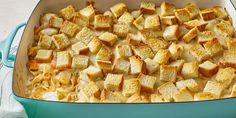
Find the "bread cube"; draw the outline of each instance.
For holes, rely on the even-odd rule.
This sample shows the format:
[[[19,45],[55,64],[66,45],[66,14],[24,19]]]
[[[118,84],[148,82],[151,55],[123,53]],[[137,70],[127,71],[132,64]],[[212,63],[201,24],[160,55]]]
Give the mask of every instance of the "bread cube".
[[[96,59],[96,63],[99,68],[103,69],[104,72],[104,70],[110,72],[108,71],[112,71],[113,67],[112,69],[112,65],[113,65],[111,61],[97,60]]]
[[[78,13],[74,16],[73,21],[77,26],[78,24],[79,29],[82,29],[84,27],[88,27],[89,25],[89,18],[80,14],[81,13]]]
[[[182,56],[183,50],[184,50],[183,46],[179,45],[181,44],[172,43],[169,47],[168,49],[171,55],[171,59],[175,60]]]
[[[101,49],[102,45],[102,44],[98,38],[96,36],[95,38],[91,40],[88,44],[88,49],[89,47],[90,52],[95,53],[96,53]]]
[[[195,94],[194,95],[194,100],[197,101],[208,100],[217,99],[218,97],[216,95],[209,92],[200,92]]]
[[[210,58],[210,56],[204,48],[199,44],[197,44],[193,45],[190,49],[190,51],[191,55],[192,55],[200,62],[206,60]]]
[[[100,91],[97,85],[93,82],[89,82],[86,86],[83,87],[81,91],[85,94],[88,98],[93,96],[97,98],[101,97],[100,96]]]
[[[108,47],[102,46],[100,50],[99,51],[96,56],[96,60],[110,61],[112,59],[113,53],[112,52]]]
[[[226,21],[221,21],[220,23],[216,24],[215,28],[214,26],[214,31],[218,34],[220,34],[224,36],[228,36],[232,37],[234,34],[234,28],[231,24]]]
[[[47,28],[43,29],[41,31],[41,28],[39,33],[36,34],[42,35],[46,35],[51,36],[57,34],[58,34],[58,29],[54,28]]]
[[[214,9],[209,8],[211,9],[205,9],[201,11],[200,10],[200,15],[203,20],[206,21],[211,20],[216,18],[215,14],[213,10]]]
[[[77,55],[73,57],[72,62],[72,68],[80,69],[84,69],[88,67],[89,59],[89,57],[84,55]]]
[[[223,86],[225,88],[229,86],[234,78],[236,70],[235,72],[235,69],[234,69],[230,67],[227,68],[222,69],[218,69],[220,70],[217,72],[216,78],[215,78],[217,82],[221,83]]]
[[[219,83],[214,81],[208,81],[207,84],[206,84],[204,89],[203,92],[209,92],[217,96],[217,98],[219,98],[223,90],[223,86]]]
[[[136,33],[140,36],[138,37],[141,37],[142,41],[145,42],[146,42],[147,39],[148,41],[148,38],[162,38],[163,36],[163,31],[161,30],[140,30]]]
[[[141,37],[137,36],[139,35],[128,33],[127,37],[126,38],[127,42],[131,45],[139,45],[141,41]]]
[[[105,44],[109,46],[113,46],[114,44],[118,39],[117,35],[114,34],[109,32],[107,32],[103,33],[103,34],[99,36],[99,39]]]
[[[117,45],[116,48],[116,53],[117,51],[116,55],[117,53],[117,58],[127,58],[133,55],[131,47],[128,45]]]
[[[113,32],[119,37],[126,37],[129,32],[129,27],[125,24],[117,24],[113,25]]]
[[[122,73],[127,74],[129,73],[130,64],[129,61],[128,61],[124,59],[120,58],[116,60],[114,67],[114,72],[122,74]]]
[[[142,60],[145,60],[147,58],[153,58],[154,56],[154,54],[149,46],[144,44],[145,45],[134,46],[132,47],[135,54],[135,55],[139,56]]]
[[[63,24],[64,21],[63,18],[55,17],[57,16],[52,16],[49,21],[49,26],[52,27],[57,28],[61,28]]]
[[[161,24],[160,19],[158,15],[151,15],[147,17],[146,17],[145,21],[144,26],[145,29],[160,30],[161,30]]]
[[[79,42],[76,43],[71,46],[71,51],[72,49],[73,53],[78,55],[79,54],[84,54],[88,53],[89,49],[84,43],[79,41]]]
[[[183,65],[185,62],[185,60],[181,59],[179,60],[174,61],[169,64],[171,66],[176,66],[177,67],[177,71],[178,73],[181,69],[182,70]]]
[[[90,5],[80,10],[79,13],[84,16],[88,18],[90,22],[91,21],[94,19],[95,12],[95,8],[94,10],[93,5]]]
[[[145,68],[144,65],[143,61],[138,57],[136,56],[131,56],[133,57],[129,57],[131,71],[129,72],[132,74],[138,74],[144,71]]]
[[[40,49],[39,51],[38,49],[36,56],[35,55],[35,60],[39,63],[47,63],[51,62],[52,58],[53,51],[51,50]]]
[[[40,35],[39,42],[38,41],[38,46],[43,48],[48,49],[51,47],[53,38],[51,36],[45,35]]]
[[[184,63],[183,67],[181,72],[183,76],[187,79],[190,78],[194,78],[198,77],[198,67],[199,69],[198,64],[197,62],[187,62],[189,63]]]
[[[131,96],[135,94],[139,94],[140,92],[140,87],[141,89],[140,82],[138,79],[126,79],[123,81],[122,94],[127,97]]]
[[[71,66],[71,56],[69,52],[67,51],[59,51],[61,52],[57,52],[56,59],[56,68],[61,70],[70,68]]]
[[[57,76],[56,74],[56,78],[61,84],[68,85],[70,83],[71,77],[71,72],[67,71],[61,71]]]
[[[171,56],[170,52],[166,49],[160,49],[156,54],[154,58],[152,59],[155,61],[159,64],[167,64],[169,60],[169,59]]]
[[[130,25],[133,23],[134,19],[134,18],[129,12],[125,12],[119,17],[118,22],[121,23],[122,23]]]
[[[231,39],[233,40],[228,41],[228,50],[234,52],[232,51],[236,51],[236,39]]]
[[[165,83],[162,85],[158,87],[158,90],[164,98],[166,102],[167,101],[171,101],[176,93],[178,92],[178,90],[175,85],[171,82],[166,82],[168,83]]]
[[[236,95],[236,84],[234,84],[231,92],[230,97],[235,97]]]
[[[219,6],[217,6],[213,7],[213,9],[214,13],[217,18],[222,18],[223,19],[228,17],[228,14],[226,10],[224,10],[226,9]]]
[[[123,96],[121,92],[118,92],[114,91],[116,92],[110,91],[108,91],[104,89],[101,93],[101,100],[102,102],[113,103],[122,103],[126,102],[127,98],[124,96]]]
[[[112,26],[112,18],[109,16],[99,15],[95,15],[94,26],[96,30],[109,30]]]
[[[120,90],[122,86],[123,76],[122,74],[109,74],[111,73],[107,74],[104,84],[105,89],[111,91],[119,91]]]
[[[175,102],[192,101],[193,101],[193,96],[192,95],[187,88],[183,88],[179,90],[173,97]]]
[[[84,27],[81,31],[76,34],[76,37],[78,41],[81,41],[87,45],[88,45],[88,44],[91,40],[95,38],[96,35],[95,34],[92,30],[86,27]]]
[[[127,6],[123,3],[119,3],[115,5],[110,8],[110,9],[114,15],[115,17],[119,17],[120,16],[125,12],[127,11]]]
[[[211,40],[205,43],[204,46],[205,50],[212,56],[215,56],[219,54],[223,51],[223,47],[221,45],[218,41],[217,39],[212,39],[214,40]]]
[[[144,1],[142,1],[140,7],[141,12],[144,14],[154,14],[155,12],[155,4],[150,2]]]
[[[161,65],[160,68],[160,80],[163,81],[172,81],[172,82],[176,81],[177,71],[177,67],[168,65]]]
[[[61,9],[59,12],[60,17],[61,16],[66,20],[68,20],[72,18],[75,12],[75,10],[73,6],[71,5],[67,6],[68,7]]]
[[[44,27],[44,28],[49,26],[50,23],[49,22],[52,17],[58,17],[57,14],[53,13],[46,13],[41,16],[40,17],[40,27],[38,27],[40,31],[43,27]],[[36,34],[37,34],[37,33],[36,32]]]
[[[230,51],[226,50],[228,51],[224,51],[223,56],[223,61],[220,63],[222,63],[224,67],[231,67],[236,68],[236,51]]]
[[[195,3],[191,2],[192,3],[188,3],[185,7],[185,9],[189,12],[191,19],[196,18],[194,17],[198,16],[200,11],[198,7]]]
[[[190,20],[191,20],[191,18],[190,14],[187,9],[176,9],[174,12],[176,17],[177,17],[178,20],[181,24]]]
[[[204,42],[210,41],[216,39],[216,36],[214,32],[210,31],[202,31],[204,32],[200,32],[198,36],[198,42],[201,43],[206,43]]]
[[[165,102],[165,100],[162,95],[156,94],[151,94],[150,97],[150,101],[153,103]]]
[[[167,25],[171,26],[169,25],[174,25],[178,24],[178,20],[177,20],[176,16],[165,16],[160,18],[161,20],[161,24]]]
[[[158,70],[159,66],[159,64],[152,60],[153,59],[148,58],[144,60],[145,64],[148,74],[150,74],[154,73]]]
[[[70,41],[66,35],[62,33],[62,34],[53,35],[53,41],[58,50],[62,50],[66,48],[70,45]]]
[[[164,32],[163,35],[164,39],[169,41],[178,40],[179,36],[179,26],[177,25],[174,25],[166,27]]]
[[[191,92],[195,92],[199,91],[200,87],[199,89],[199,85],[195,79],[187,79],[185,80],[181,80],[176,82],[176,87],[179,89],[188,88]]]
[[[192,29],[187,33],[183,36],[182,40],[187,43],[188,43],[192,40],[197,37],[198,33],[198,29],[199,28],[195,27]]]
[[[156,53],[161,49],[167,48],[168,44],[168,42],[164,40],[162,40],[164,39],[160,37],[158,38],[147,38],[144,43],[148,45],[152,50],[155,54]]]
[[[209,61],[207,61],[203,62],[203,63],[199,65],[199,72],[203,75],[207,77],[210,77],[216,74],[218,70],[218,66],[215,64]]]
[[[137,93],[131,96],[127,99],[126,103],[148,103],[149,101],[147,97],[148,96],[137,94]]]
[[[95,81],[98,77],[102,77],[103,76],[102,71],[100,68],[90,65],[90,66],[82,71],[81,71],[80,76],[79,78],[86,81],[90,80],[91,81]],[[89,78],[85,78],[82,76],[81,75],[83,75],[83,74],[87,76]]]
[[[145,20],[143,16],[144,15],[140,15],[139,17],[134,20],[133,25],[139,30],[143,30],[145,22]]]
[[[206,26],[208,23],[202,20],[196,19],[194,20],[192,20],[184,23],[185,27],[190,30],[195,27],[197,27],[199,31],[204,31]]]
[[[174,5],[164,1],[164,3],[163,1],[160,7],[161,9],[161,16],[167,16],[174,15],[174,11],[175,7]]]
[[[146,92],[150,93],[154,91],[154,88],[156,81],[157,78],[153,76],[145,75],[141,73],[140,73],[138,77],[138,78],[140,81],[141,86],[141,90],[142,92]]]

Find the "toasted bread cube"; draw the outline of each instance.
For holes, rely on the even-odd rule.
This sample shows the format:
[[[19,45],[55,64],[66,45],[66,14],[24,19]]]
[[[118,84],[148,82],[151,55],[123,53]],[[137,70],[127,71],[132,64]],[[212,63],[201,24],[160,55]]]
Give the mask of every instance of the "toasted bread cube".
[[[227,67],[231,67],[236,68],[236,51],[230,51],[226,50],[228,51],[224,51],[223,56],[223,65]]]
[[[46,63],[51,62],[52,58],[53,51],[51,50],[40,49],[39,51],[38,49],[36,56],[35,55],[35,60],[40,63]]]
[[[143,16],[144,15],[140,15],[137,19],[135,19],[133,23],[134,25],[134,27],[135,25],[138,30],[143,30],[145,22],[145,20]]]
[[[159,91],[166,101],[171,101],[171,98],[172,100],[174,96],[178,91],[178,90],[175,85],[171,82],[166,82],[168,83],[165,83],[162,85],[158,87],[158,91]]]
[[[159,64],[167,64],[169,61],[169,59],[171,56],[170,52],[166,49],[160,49],[156,54],[154,58],[152,59],[155,61]]]
[[[141,41],[141,37],[137,36],[139,35],[128,33],[128,34],[126,38],[126,39],[130,45],[139,45]]]
[[[66,35],[62,33],[62,34],[53,35],[53,41],[55,45],[57,48],[57,49],[62,50],[66,48],[70,45],[70,41]]]
[[[174,11],[175,15],[180,23],[183,23],[188,21],[191,20],[191,17],[187,9],[177,9]]]
[[[231,52],[236,51],[236,39],[232,39],[234,40],[230,40],[228,43],[228,50],[233,51]]]
[[[96,30],[109,30],[112,26],[112,18],[109,16],[99,15],[95,15],[94,26]]]
[[[203,20],[206,21],[211,20],[216,18],[215,14],[213,10],[214,9],[205,9],[201,11],[200,10],[200,15]]]
[[[114,72],[122,74],[122,73],[127,74],[129,73],[130,64],[129,61],[128,61],[124,59],[120,58],[116,60],[114,67]]]
[[[63,24],[64,21],[63,18],[55,17],[57,16],[52,16],[49,21],[49,26],[52,27],[57,28],[61,28]]]
[[[53,38],[51,36],[45,35],[40,35],[39,42],[38,41],[38,46],[46,49],[49,49],[51,46]]]
[[[210,56],[204,48],[199,44],[197,44],[193,45],[190,49],[190,51],[191,55],[192,55],[200,62],[206,60],[210,58]]]
[[[95,38],[96,34],[95,36],[95,33],[88,28],[86,27],[84,27],[81,31],[76,34],[76,37],[78,41],[81,41],[87,45],[88,45],[88,44],[91,40]]]
[[[183,67],[181,72],[183,76],[187,79],[188,78],[194,78],[198,77],[198,67],[199,69],[198,64],[197,62],[187,62],[189,63],[184,63]]]
[[[189,13],[192,20],[194,18],[199,14],[200,11],[197,5],[196,4],[192,2],[193,3],[189,3],[185,6],[185,10],[186,8]]]
[[[98,53],[97,52],[96,59],[99,60],[110,61],[112,58],[113,54],[109,48],[104,46],[102,46]]]
[[[123,96],[121,92],[118,92],[114,91],[116,92],[108,91],[104,89],[101,93],[101,100],[102,102],[115,103],[123,103],[128,99],[124,96]]]
[[[130,25],[133,23],[134,19],[134,17],[128,12],[124,12],[120,17],[118,20],[119,23],[122,23]]]
[[[178,40],[179,36],[179,26],[177,25],[174,25],[166,27],[164,32],[163,35],[164,39],[169,41]]]
[[[177,60],[170,63],[171,66],[176,66],[177,67],[177,71],[178,73],[181,69],[182,70],[183,65],[185,62],[185,60],[181,59],[182,60]]]
[[[199,31],[201,31],[205,30],[205,28],[208,23],[203,21],[204,20],[200,20],[196,19],[194,20],[192,20],[184,23],[185,27],[190,30],[195,27],[197,27]]]
[[[235,97],[236,95],[236,84],[234,84],[231,92],[230,97]]]
[[[184,50],[183,46],[179,45],[181,44],[172,43],[169,47],[168,49],[171,55],[171,59],[175,60],[182,56],[183,50]]]
[[[127,97],[131,96],[135,94],[139,94],[140,92],[140,87],[141,89],[140,82],[138,79],[127,79],[123,81],[122,94]]]
[[[115,5],[110,8],[110,9],[114,15],[115,17],[119,17],[120,16],[125,12],[127,11],[127,6],[123,3],[119,3]]]
[[[41,26],[46,27],[50,26],[50,19],[53,17],[58,17],[57,14],[53,13],[46,13],[42,16],[40,16],[40,24]],[[43,27],[39,28],[40,29]]]
[[[217,99],[218,97],[216,95],[209,92],[200,92],[195,94],[194,95],[194,100],[197,101],[208,100]]]
[[[105,44],[109,46],[113,46],[114,44],[118,39],[117,35],[114,34],[109,32],[107,32],[103,33],[103,34],[99,36],[99,39]]]
[[[214,8],[213,6],[213,10],[217,18],[222,18],[223,19],[228,17],[228,13],[226,12],[225,8],[223,8],[219,6],[215,6]]]
[[[142,1],[140,7],[141,12],[144,14],[154,14],[155,12],[155,4],[150,2],[144,1]]]
[[[219,98],[223,90],[223,86],[219,83],[214,81],[208,81],[207,84],[206,84],[204,89],[203,92],[209,92],[213,94],[214,94]]]
[[[164,39],[160,37],[158,38],[147,38],[144,43],[148,45],[152,50],[155,54],[157,52],[161,49],[167,48],[168,44],[168,42],[164,40],[162,40]]]
[[[172,4],[168,3],[164,1],[164,3],[163,1],[160,7],[161,9],[161,16],[167,16],[174,15],[174,10],[175,6]]]
[[[131,70],[131,72],[129,73],[134,74],[138,74],[142,72],[143,70],[144,72],[145,67],[144,69],[144,64],[142,63],[144,63],[139,57],[133,56],[129,58]]]
[[[75,12],[75,10],[73,6],[71,5],[67,6],[68,7],[61,9],[59,12],[60,17],[61,16],[66,20],[68,20],[72,18]]]
[[[140,73],[138,77],[138,78],[140,81],[141,86],[141,90],[142,92],[146,92],[150,93],[154,91],[154,88],[156,81],[157,78],[153,76],[145,75],[141,73]]]
[[[217,72],[216,78],[215,78],[217,82],[221,83],[224,87],[225,88],[229,86],[234,78],[236,70],[235,72],[235,69],[234,69],[230,67],[227,68],[222,69],[218,69],[220,70]]]
[[[80,69],[84,69],[88,67],[89,59],[89,57],[84,55],[77,55],[73,57],[72,62],[72,68]]]
[[[47,28],[40,30],[41,31],[37,34],[42,35],[46,35],[51,36],[57,34],[58,34],[58,29],[54,28]]]
[[[71,50],[72,50],[74,54],[84,54],[88,53],[89,49],[84,43],[79,41],[79,42],[76,43],[71,46]]]
[[[89,25],[89,18],[80,14],[81,13],[78,13],[74,16],[73,21],[74,23],[78,25],[79,29],[82,29],[84,27],[88,27]]]
[[[214,31],[218,34],[220,34],[226,36],[231,36],[231,38],[234,34],[234,28],[231,24],[226,21],[221,21],[220,23],[216,24],[215,28],[214,26]]]
[[[126,37],[129,32],[129,27],[125,24],[117,24],[113,25],[113,32],[119,37]]]
[[[205,62],[199,65],[199,72],[203,75],[207,77],[210,77],[216,74],[218,70],[218,66],[215,64],[209,61],[205,61]]]
[[[215,33],[211,31],[202,31],[204,32],[200,32],[198,36],[198,42],[200,43],[204,43],[208,41],[210,41],[216,39]]]
[[[95,78],[102,77],[103,76],[102,71],[101,69],[91,65],[90,66],[82,71],[81,72],[85,74],[90,78],[88,79],[94,81],[97,79]]]
[[[135,55],[139,56],[142,60],[145,60],[147,58],[153,58],[154,56],[154,54],[150,47],[147,45],[141,45],[137,46],[133,46],[133,50],[135,54]]]
[[[97,85],[93,82],[89,82],[86,86],[83,87],[81,91],[88,97],[95,96],[93,97],[99,98],[100,96],[100,91]]]
[[[195,92],[199,91],[199,85],[195,79],[188,79],[184,80],[181,80],[176,82],[176,86],[178,89],[182,89],[187,87],[191,92]]]
[[[148,74],[151,74],[157,71],[159,67],[159,64],[158,64],[154,61],[149,58],[148,58],[144,60],[145,64]]]
[[[102,45],[102,44],[98,38],[96,36],[95,38],[91,40],[88,44],[88,49],[89,47],[90,52],[95,53],[96,53],[101,49]]]
[[[177,72],[177,67],[168,65],[161,65],[160,68],[160,80],[165,81],[170,81],[174,82],[176,80]]]
[[[111,61],[97,60],[96,59],[96,63],[98,67],[104,70],[111,71],[112,71],[113,67],[112,69],[112,65],[113,65]]]
[[[71,66],[71,56],[69,52],[67,51],[60,51],[62,52],[57,52],[56,61],[56,68],[59,69],[64,69],[72,67]]]
[[[188,43],[192,40],[197,37],[198,33],[198,29],[199,28],[195,27],[192,29],[187,33],[183,36],[182,40],[187,43]]]
[[[141,38],[143,42],[147,42],[145,41],[149,39],[147,38],[162,38],[163,36],[163,31],[161,30],[139,30],[137,33]]]
[[[160,19],[158,15],[151,15],[147,17],[146,17],[145,21],[144,26],[145,29],[160,30],[161,30],[161,26]]]
[[[127,58],[133,55],[131,47],[128,45],[117,45],[116,50],[118,59],[119,58]]]
[[[122,74],[111,74],[109,73],[106,77],[104,84],[105,89],[111,91],[119,91],[120,90],[122,86],[123,76]]]
[[[156,94],[151,94],[150,96],[150,100],[153,104],[154,101],[155,103],[158,102],[156,103],[161,102],[165,102],[165,100],[162,95]]]
[[[178,20],[177,20],[176,16],[163,16],[165,17],[161,17],[161,24],[168,25],[174,25],[178,24]]]
[[[212,56],[218,55],[219,54],[223,51],[223,47],[221,45],[218,41],[217,39],[212,39],[214,40],[211,40],[205,43],[204,46],[205,50]]]
[[[183,88],[179,90],[173,97],[175,101],[176,102],[191,101],[193,101],[193,97],[187,88]]]
[[[92,5],[90,5],[84,8],[79,11],[80,14],[86,17],[91,21],[94,19],[95,11],[95,10]]]

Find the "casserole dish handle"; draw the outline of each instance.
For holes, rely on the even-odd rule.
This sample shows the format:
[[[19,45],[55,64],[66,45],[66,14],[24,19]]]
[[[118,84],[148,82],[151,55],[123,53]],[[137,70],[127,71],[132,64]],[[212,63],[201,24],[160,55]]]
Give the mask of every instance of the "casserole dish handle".
[[[2,59],[3,65],[10,68],[13,68],[14,65],[15,55],[9,54],[10,50],[13,40],[15,37],[20,28],[26,25],[26,23],[20,23],[22,24],[18,24],[10,33],[3,41],[0,41],[0,59]]]

